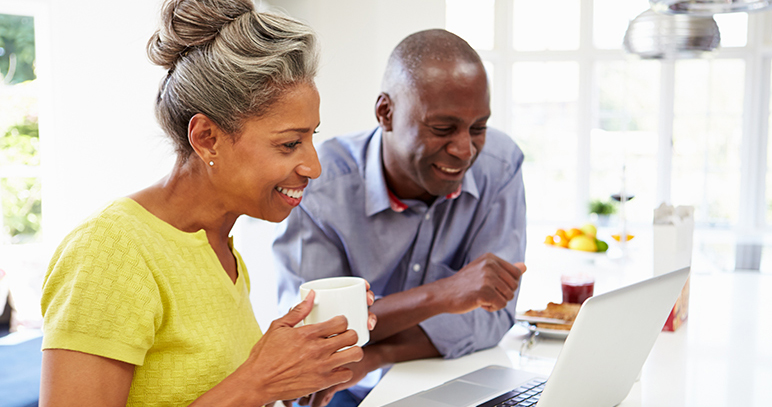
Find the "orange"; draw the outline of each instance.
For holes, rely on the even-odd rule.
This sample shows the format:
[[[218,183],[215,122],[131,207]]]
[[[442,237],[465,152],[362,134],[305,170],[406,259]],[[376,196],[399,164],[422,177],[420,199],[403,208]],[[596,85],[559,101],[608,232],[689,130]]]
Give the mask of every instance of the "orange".
[[[562,240],[568,240],[566,232],[564,229],[557,229],[555,235],[556,236],[560,238]]]
[[[619,234],[615,234],[611,236],[617,241],[621,241],[621,235]],[[627,239],[625,240],[629,241],[633,239],[635,235],[627,234]]]
[[[582,236],[584,234],[580,229],[576,228],[570,228],[566,233],[567,239],[570,240],[578,236]]]
[[[544,241],[545,244],[550,245],[554,245],[555,243],[555,242],[552,235],[547,235]]]

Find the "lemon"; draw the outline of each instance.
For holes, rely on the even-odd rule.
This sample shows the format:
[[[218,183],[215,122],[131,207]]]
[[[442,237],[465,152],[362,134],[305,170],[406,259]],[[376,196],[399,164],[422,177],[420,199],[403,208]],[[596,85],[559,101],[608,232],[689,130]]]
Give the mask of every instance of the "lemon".
[[[588,223],[584,225],[579,229],[586,235],[592,237],[596,237],[597,233],[597,229],[592,223]]]
[[[596,244],[595,239],[585,235],[577,236],[569,241],[568,246],[569,249],[591,252],[595,252],[599,249]]]

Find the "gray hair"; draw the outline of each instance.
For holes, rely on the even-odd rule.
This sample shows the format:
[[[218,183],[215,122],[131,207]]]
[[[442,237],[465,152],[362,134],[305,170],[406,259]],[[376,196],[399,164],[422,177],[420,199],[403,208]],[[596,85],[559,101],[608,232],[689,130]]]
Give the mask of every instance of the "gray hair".
[[[202,113],[212,120],[229,135],[238,136],[246,119],[263,115],[280,97],[282,92],[300,83],[312,83],[318,67],[318,52],[315,34],[308,26],[289,17],[273,13],[257,12],[251,0],[166,0],[162,8],[160,28],[153,34],[147,45],[147,54],[153,63],[169,70],[161,84],[156,101],[156,117],[164,131],[172,138],[178,157],[187,158],[193,151],[187,136],[188,123],[195,114]]]
[[[393,91],[397,87],[406,86],[413,87],[422,80],[422,69],[425,63],[435,61],[463,62],[482,65],[482,60],[474,49],[462,38],[448,31],[441,29],[429,29],[412,34],[402,40],[392,52],[387,63],[382,83],[382,91],[387,92]]]

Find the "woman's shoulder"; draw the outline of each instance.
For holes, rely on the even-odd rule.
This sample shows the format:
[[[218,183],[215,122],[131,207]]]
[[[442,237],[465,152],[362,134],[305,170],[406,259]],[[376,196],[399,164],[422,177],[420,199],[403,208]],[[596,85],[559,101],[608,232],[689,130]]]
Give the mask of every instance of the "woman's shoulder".
[[[146,233],[147,225],[141,220],[140,205],[128,198],[120,198],[108,203],[85,219],[66,236],[60,244],[56,254],[60,255],[63,251],[76,251],[82,255],[93,252],[102,251],[108,248],[120,245],[128,247],[132,245],[132,241],[141,240],[141,234]]]
[[[105,235],[123,234],[140,229],[143,229],[145,224],[142,220],[141,206],[129,198],[120,198],[108,203],[85,219],[73,232],[83,231],[87,232],[89,236],[94,237]]]

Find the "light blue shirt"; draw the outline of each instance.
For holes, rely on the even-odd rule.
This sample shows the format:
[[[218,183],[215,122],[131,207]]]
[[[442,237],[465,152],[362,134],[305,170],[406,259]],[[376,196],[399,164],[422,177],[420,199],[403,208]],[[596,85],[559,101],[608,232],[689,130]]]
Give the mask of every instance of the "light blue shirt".
[[[487,129],[486,142],[476,161],[464,176],[460,195],[453,199],[438,197],[430,206],[419,200],[402,200],[409,207],[401,213],[391,208],[382,165],[381,132],[379,128],[373,131],[331,139],[320,145],[318,152],[323,171],[319,178],[310,181],[300,204],[280,226],[273,247],[276,264],[280,310],[284,312],[299,302],[298,286],[306,281],[326,277],[350,275],[366,278],[377,298],[451,276],[470,262],[489,252],[511,262],[524,261],[526,238],[525,196],[521,170],[524,158],[523,153],[506,134],[491,128]],[[462,315],[441,314],[423,321],[420,326],[444,358],[454,358],[496,345],[514,323],[518,290],[504,309],[494,312],[478,309]]]

